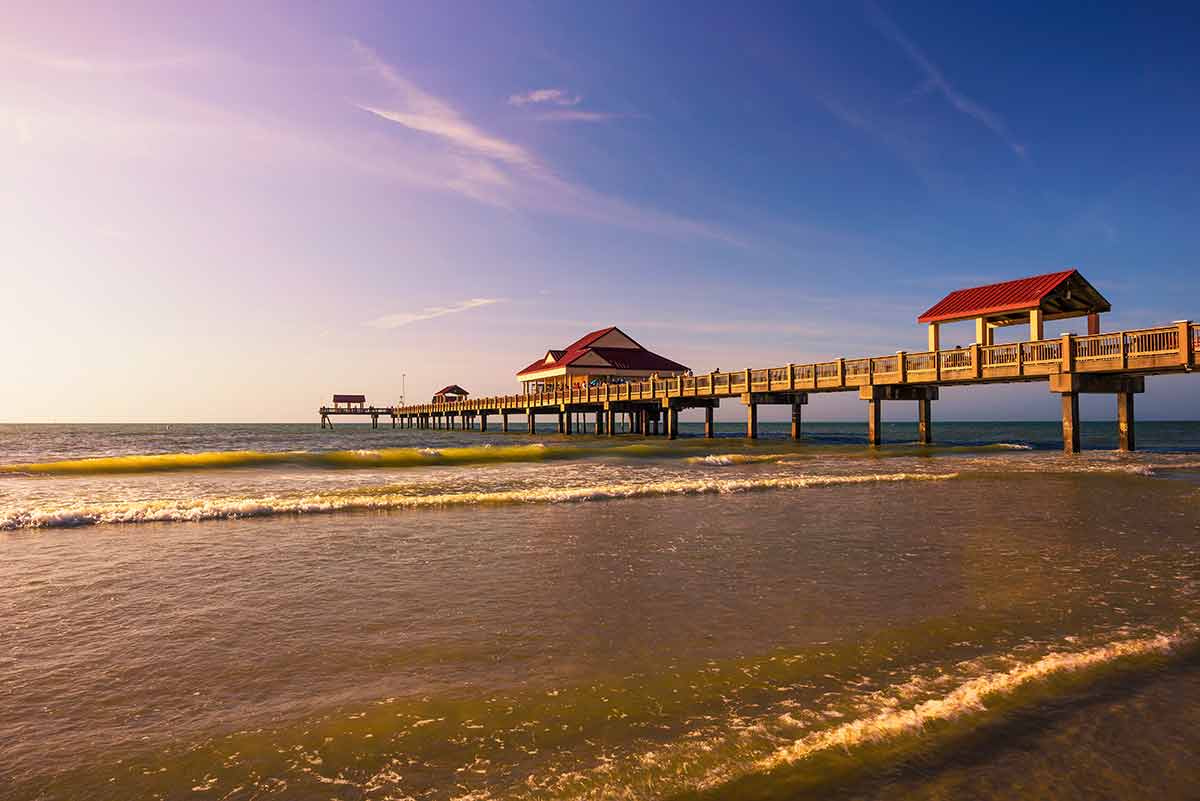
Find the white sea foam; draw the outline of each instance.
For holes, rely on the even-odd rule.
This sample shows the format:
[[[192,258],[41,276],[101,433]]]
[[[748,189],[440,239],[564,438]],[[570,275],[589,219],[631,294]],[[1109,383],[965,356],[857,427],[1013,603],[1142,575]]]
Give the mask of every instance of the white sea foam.
[[[713,466],[728,466],[779,461],[787,458],[789,454],[712,454],[701,457],[690,457],[685,460],[689,463]]]
[[[986,710],[986,700],[1010,694],[1031,683],[1058,675],[1098,667],[1124,658],[1167,653],[1178,647],[1186,638],[1180,634],[1160,634],[1151,637],[1117,641],[1079,652],[1053,652],[1033,662],[1022,664],[1005,671],[993,672],[967,680],[945,695],[902,709],[891,709],[805,736],[763,758],[757,766],[762,769],[769,769],[804,759],[816,753],[834,748],[847,749],[868,743],[920,732],[929,723],[949,720]]]
[[[872,691],[861,697],[866,711],[860,718],[838,723],[844,712],[830,708],[801,708],[784,700],[776,711],[759,720],[735,715],[715,726],[699,728],[672,742],[653,746],[653,750],[631,753],[616,762],[605,761],[605,776],[593,782],[566,779],[560,770],[525,782],[532,792],[516,794],[521,798],[568,798],[578,801],[598,801],[611,798],[644,799],[713,790],[752,773],[779,768],[829,750],[847,751],[869,743],[922,735],[927,724],[986,712],[987,706],[1038,681],[1099,668],[1131,658],[1166,654],[1196,641],[1195,627],[1174,632],[1113,641],[1084,650],[1051,652],[1035,660],[1014,665],[1012,654],[999,657],[1012,667],[979,674],[990,661],[983,659],[960,663],[958,673],[913,679],[881,691]],[[938,694],[912,706],[903,706],[916,695]],[[809,732],[793,740],[799,731]]]
[[[348,511],[396,510],[451,506],[581,502],[617,499],[826,487],[884,482],[949,480],[958,473],[883,473],[848,475],[811,475],[750,479],[686,479],[487,492],[462,492],[419,495],[408,493],[346,491],[252,498],[225,498],[190,500],[162,500],[76,505],[67,507],[18,510],[0,513],[0,530],[156,522],[192,522],[285,514],[309,514]]]

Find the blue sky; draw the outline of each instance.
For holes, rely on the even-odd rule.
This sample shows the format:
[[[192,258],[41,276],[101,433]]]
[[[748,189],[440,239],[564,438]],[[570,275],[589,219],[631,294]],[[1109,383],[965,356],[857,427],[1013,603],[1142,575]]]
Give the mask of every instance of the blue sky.
[[[699,372],[921,349],[925,338],[914,317],[951,289],[1076,266],[1114,303],[1105,328],[1138,327],[1200,316],[1196,275],[1200,25],[1193,8],[852,3],[798,4],[232,4],[124,4],[120,9],[13,5],[0,36],[0,171],[11,189],[0,198],[6,341],[23,343],[4,374],[4,420],[304,420],[333,391],[363,391],[379,402],[395,400],[405,373],[410,399],[454,381],[478,393],[513,391],[515,371],[546,350],[609,323]],[[941,419],[1054,418],[1056,398],[1034,386],[947,391],[936,412]],[[1200,383],[1186,378],[1153,379],[1138,411],[1142,417],[1196,418]],[[815,399],[808,412],[814,419],[859,419],[860,403],[848,395]],[[1113,417],[1110,398],[1085,402],[1085,416]],[[970,341],[965,327],[946,331],[944,344]]]

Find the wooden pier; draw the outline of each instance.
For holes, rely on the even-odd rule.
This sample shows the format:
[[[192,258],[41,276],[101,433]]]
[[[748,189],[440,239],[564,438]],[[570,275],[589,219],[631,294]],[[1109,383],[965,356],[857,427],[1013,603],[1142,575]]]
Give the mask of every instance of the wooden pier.
[[[553,391],[381,408],[372,407],[353,410],[321,408],[322,425],[334,414],[370,414],[376,428],[380,417],[391,417],[394,427],[489,431],[489,418],[500,418],[500,431],[509,432],[510,417],[524,417],[524,430],[533,434],[538,416],[550,415],[563,435],[574,433],[579,421],[594,418],[593,432],[614,435],[622,418],[631,433],[677,437],[679,411],[692,408],[705,409],[704,435],[713,437],[713,411],[723,399],[737,398],[746,408],[746,437],[757,438],[759,405],[782,404],[792,407],[792,437],[801,435],[801,412],[811,393],[856,392],[867,405],[868,439],[871,445],[882,444],[881,407],[887,401],[917,402],[920,443],[932,443],[932,406],[941,387],[1040,381],[1061,397],[1064,450],[1070,454],[1080,451],[1078,395],[1090,393],[1114,394],[1117,405],[1120,449],[1134,450],[1134,395],[1144,392],[1144,376],[1195,371],[1200,343],[1200,325],[1184,320],[1167,326],[1084,336],[1066,334],[1058,338],[894,354],[867,358],[841,358],[829,361],[589,386],[571,387]]]
[[[370,416],[373,430],[379,428],[379,418],[391,418],[392,428],[396,428],[399,418],[398,407],[380,407],[360,405],[340,406],[335,404],[334,406],[322,406],[319,411],[322,428],[333,428],[333,422],[330,418],[336,416]]]

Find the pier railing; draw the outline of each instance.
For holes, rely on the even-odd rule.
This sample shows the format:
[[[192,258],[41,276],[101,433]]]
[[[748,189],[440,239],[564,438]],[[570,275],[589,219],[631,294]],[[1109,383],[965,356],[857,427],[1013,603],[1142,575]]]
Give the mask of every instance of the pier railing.
[[[689,376],[654,378],[644,381],[563,388],[557,390],[396,407],[390,410],[393,415],[426,414],[457,414],[465,412],[522,412],[529,409],[648,401],[677,398],[717,398],[753,393],[842,391],[875,384],[950,384],[1034,380],[1065,372],[1116,372],[1141,374],[1179,371],[1195,368],[1200,347],[1200,325],[1183,320],[1173,325],[1086,336],[1064,335],[1060,338],[919,352],[901,352],[885,356],[837,360]]]

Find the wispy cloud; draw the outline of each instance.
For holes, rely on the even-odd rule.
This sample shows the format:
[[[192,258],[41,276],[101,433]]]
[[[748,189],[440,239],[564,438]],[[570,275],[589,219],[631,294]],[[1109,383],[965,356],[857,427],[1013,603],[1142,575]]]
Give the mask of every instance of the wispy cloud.
[[[530,90],[523,93],[511,95],[508,100],[509,104],[520,107],[532,104],[549,104],[563,106],[573,106],[579,104],[582,100],[582,96],[572,94],[563,89],[553,88]]]
[[[374,51],[357,41],[352,43],[355,51],[371,71],[392,90],[392,101],[398,107],[388,108],[375,104],[359,104],[359,108],[416,131],[443,138],[464,151],[528,168],[537,168],[537,162],[527,150],[519,145],[485,133],[465,119],[459,112],[447,103],[421,89],[377,56]]]
[[[542,121],[561,122],[602,122],[627,118],[635,115],[612,112],[598,112],[578,110],[555,110],[537,114],[535,118]]]
[[[941,70],[886,14],[875,2],[867,0],[866,8],[869,21],[887,38],[900,48],[925,76],[923,84],[918,88],[917,93],[932,92],[939,94],[956,110],[972,118],[994,133],[1018,156],[1025,157],[1027,148],[1012,137],[1002,117],[960,91],[949,81]]]
[[[380,108],[361,104],[361,109],[416,131],[442,137],[463,150],[510,163],[528,167],[534,166],[536,162],[525,149],[513,143],[483,133],[473,126],[463,121],[455,115]]]
[[[436,318],[502,302],[500,298],[472,298],[445,306],[428,307],[416,312],[405,312],[386,315],[366,322],[367,326],[379,329],[393,329],[421,321]]]
[[[387,99],[356,105],[366,112],[432,138],[453,150],[442,187],[503,208],[531,208],[555,214],[563,214],[646,231],[704,237],[742,246],[743,241],[714,225],[630,204],[623,199],[603,194],[561,176],[526,147],[482,130],[446,101],[436,97],[414,84],[362,43],[354,42],[353,47],[361,62],[387,89]],[[599,121],[600,117],[590,116],[585,121]],[[592,115],[600,113],[575,112]]]
[[[229,58],[226,54],[211,50],[176,48],[170,52],[151,57],[121,58],[98,56],[86,57],[0,43],[0,60],[11,59],[44,69],[66,74],[119,77],[189,67],[214,64]]]
[[[532,90],[522,93],[511,95],[508,100],[509,104],[517,107],[534,106],[548,106],[571,107],[579,105],[583,99],[581,95],[571,93],[564,89],[548,88]],[[560,108],[542,111],[534,115],[534,119],[541,121],[558,122],[578,122],[593,123],[633,117],[637,115],[614,112],[592,111],[573,108]]]

